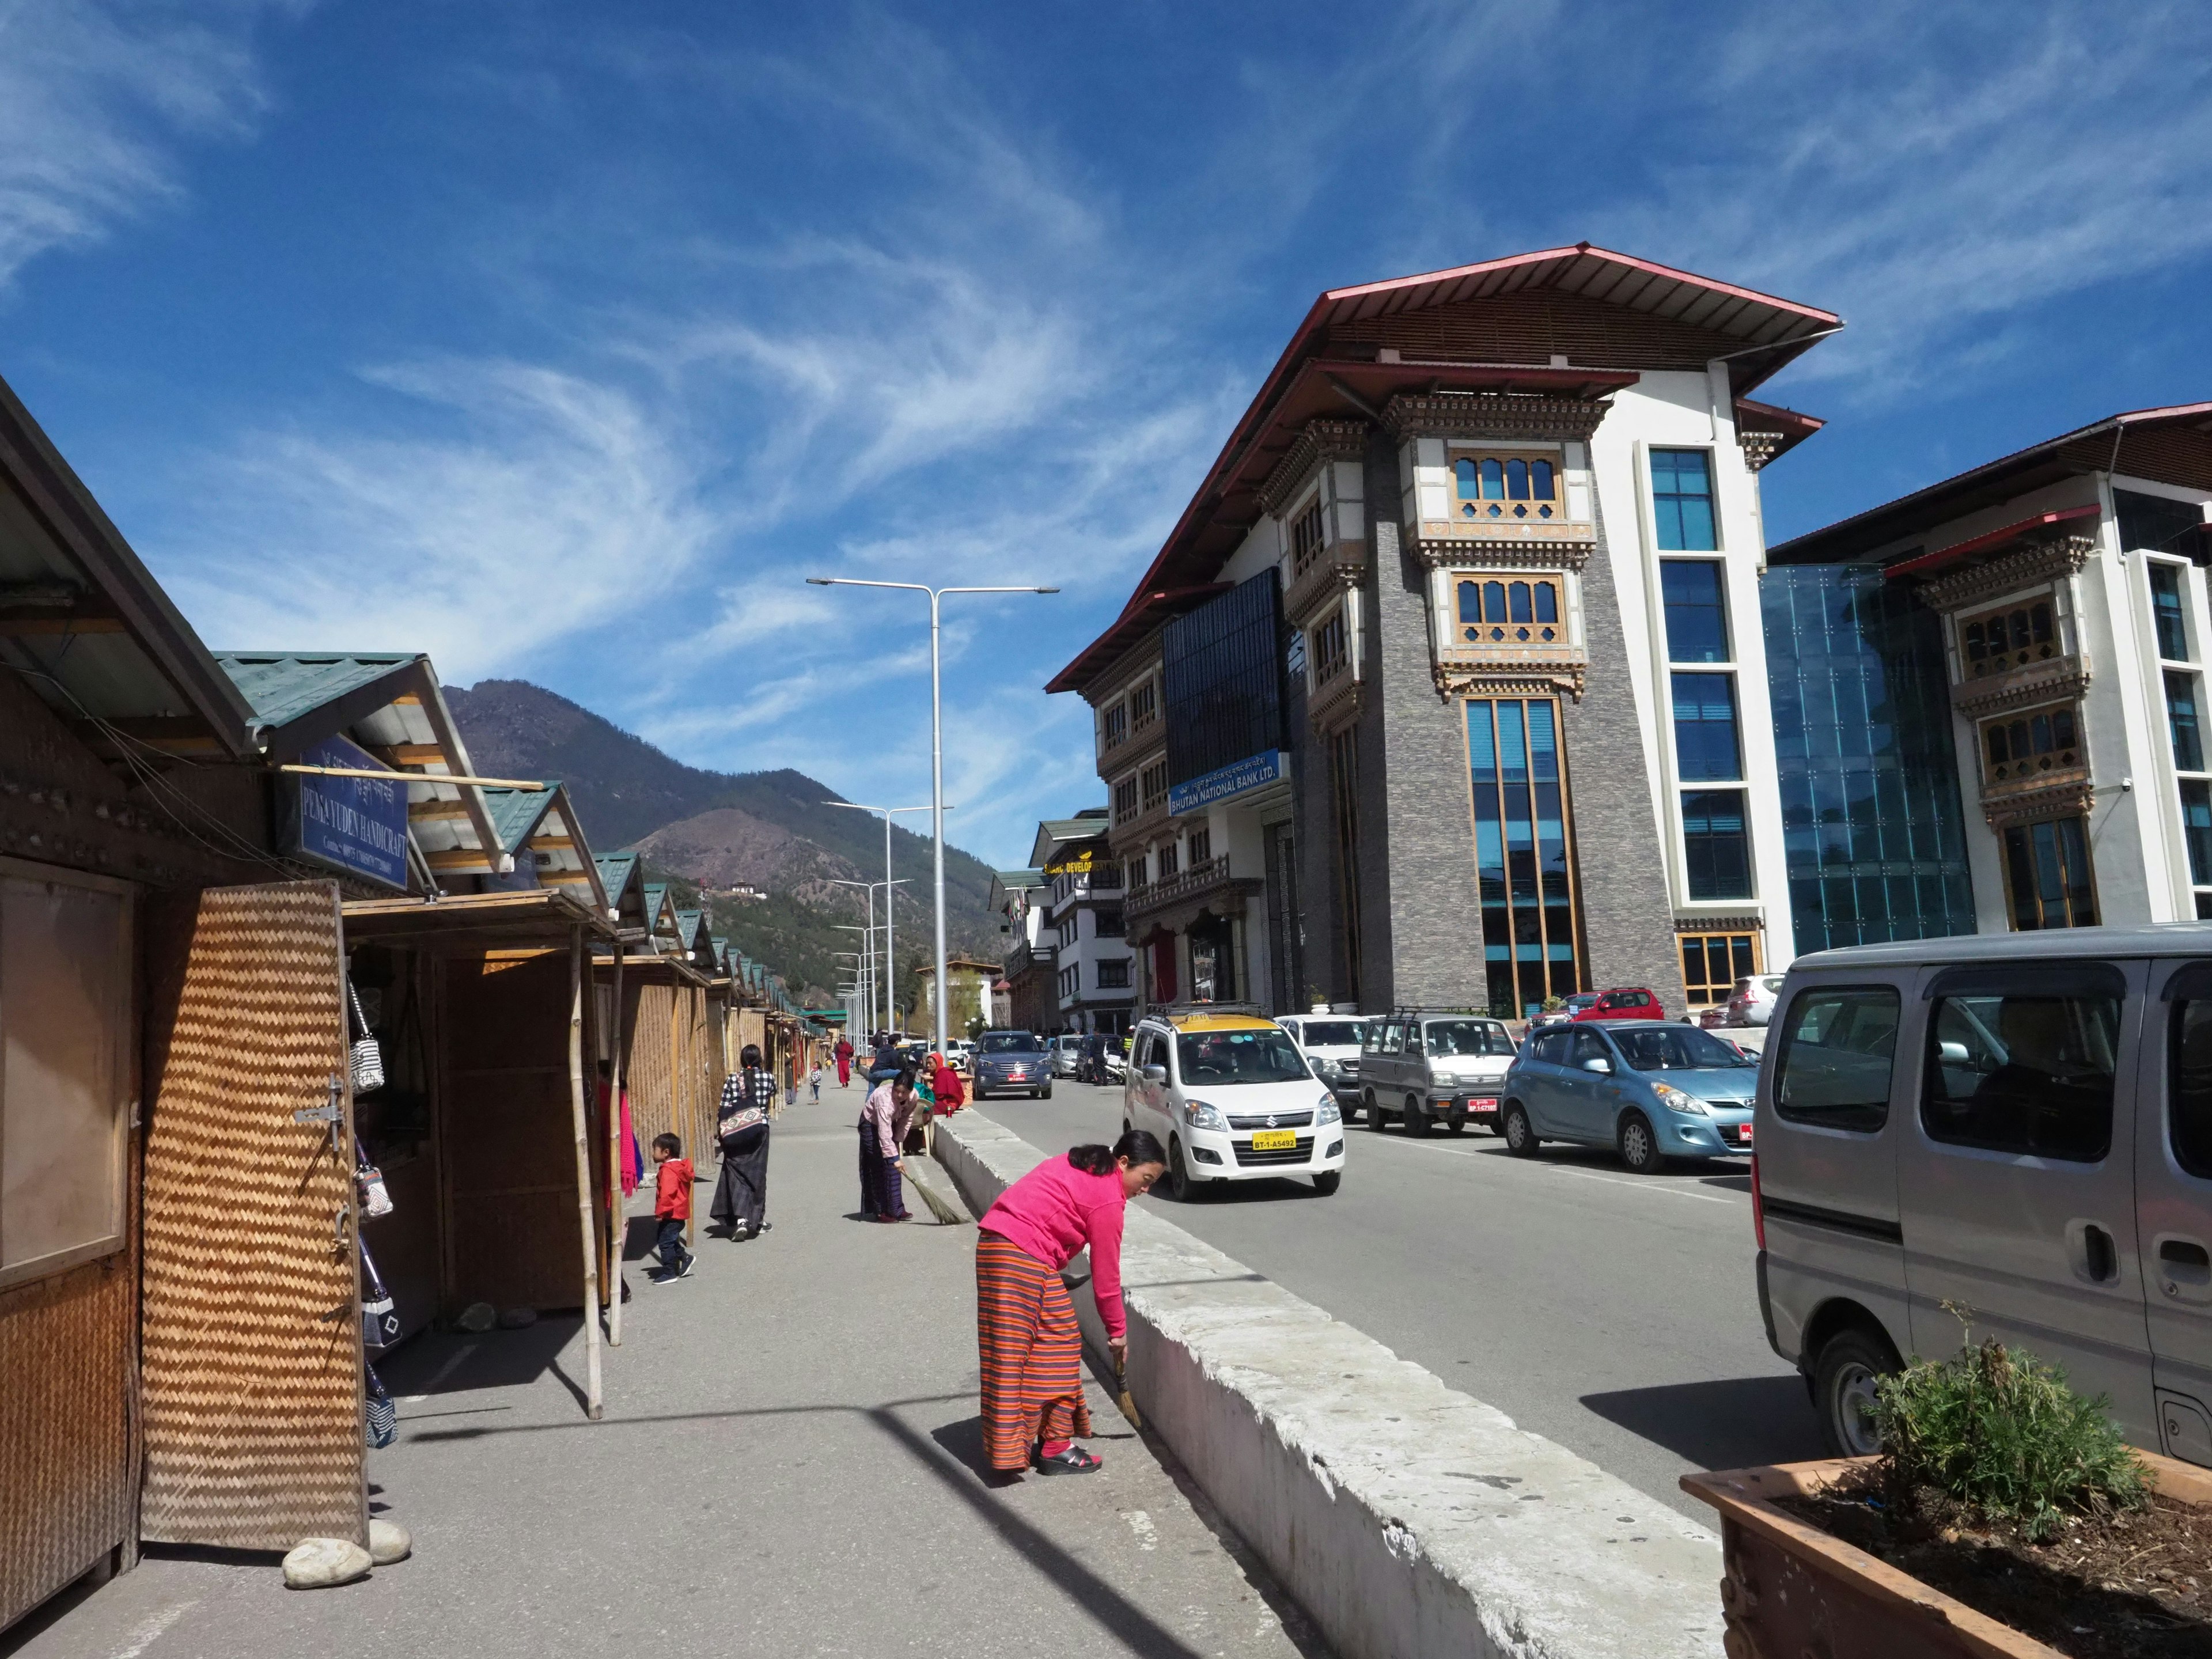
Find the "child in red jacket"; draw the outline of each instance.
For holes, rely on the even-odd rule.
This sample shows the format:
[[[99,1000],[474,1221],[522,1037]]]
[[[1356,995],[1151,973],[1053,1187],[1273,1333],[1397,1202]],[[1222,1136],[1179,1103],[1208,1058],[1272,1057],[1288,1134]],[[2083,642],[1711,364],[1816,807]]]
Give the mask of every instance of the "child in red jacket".
[[[657,1283],[665,1283],[692,1274],[695,1258],[684,1242],[690,1213],[694,1172],[691,1162],[681,1155],[681,1141],[676,1134],[665,1133],[655,1137],[652,1149],[656,1169],[655,1215],[659,1224],[656,1250],[664,1267],[660,1274],[647,1274]]]

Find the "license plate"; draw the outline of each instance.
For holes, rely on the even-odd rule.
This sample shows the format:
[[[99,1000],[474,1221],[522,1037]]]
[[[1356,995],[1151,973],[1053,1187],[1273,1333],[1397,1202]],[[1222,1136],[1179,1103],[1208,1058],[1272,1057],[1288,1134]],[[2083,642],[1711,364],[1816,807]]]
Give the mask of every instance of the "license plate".
[[[1498,1109],[1498,1103],[1496,1097],[1477,1097],[1468,1101],[1468,1110],[1475,1113],[1494,1113]]]
[[[1747,1123],[1736,1127],[1736,1139],[1740,1144],[1751,1144],[1753,1137],[1753,1125]]]
[[[1256,1131],[1252,1139],[1252,1149],[1255,1152],[1295,1150],[1297,1137],[1292,1130]]]

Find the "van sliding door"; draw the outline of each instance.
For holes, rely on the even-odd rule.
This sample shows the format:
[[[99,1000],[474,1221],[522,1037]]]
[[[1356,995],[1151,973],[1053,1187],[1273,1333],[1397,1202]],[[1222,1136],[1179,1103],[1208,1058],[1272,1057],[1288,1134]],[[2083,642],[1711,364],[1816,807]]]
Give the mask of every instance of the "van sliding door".
[[[1900,1149],[1899,1186],[1914,1349],[1929,1358],[1956,1352],[1963,1332],[1946,1302],[1970,1310],[1972,1340],[1994,1336],[2060,1367],[2080,1393],[2109,1395],[2112,1415],[2132,1440],[2156,1443],[2135,1214],[2134,1099],[2145,1016],[2146,963],[2059,959],[1948,967],[1932,972],[1922,985],[1928,1014],[1913,1132]]]
[[[2180,963],[2148,1006],[2138,1111],[2136,1159],[2142,1272],[2148,1285],[2147,1319],[2161,1443],[2167,1455],[2212,1466],[2212,962]]]

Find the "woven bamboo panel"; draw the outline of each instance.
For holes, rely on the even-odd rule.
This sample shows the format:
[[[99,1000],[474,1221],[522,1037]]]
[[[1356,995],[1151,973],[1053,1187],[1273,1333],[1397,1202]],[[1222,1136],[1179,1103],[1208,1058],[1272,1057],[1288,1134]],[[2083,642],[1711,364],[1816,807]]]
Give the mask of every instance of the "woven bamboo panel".
[[[129,1536],[131,1506],[130,1425],[131,1355],[133,1340],[135,1260],[119,1254],[0,1295],[0,1629],[75,1579]]]
[[[284,1549],[311,1534],[366,1540],[360,1334],[350,1156],[336,1156],[327,1125],[295,1122],[294,1113],[327,1103],[330,1080],[346,1073],[337,891],[329,883],[208,890],[198,896],[171,1034],[153,1048],[144,1175],[143,1389],[145,1455],[141,1535],[161,1542],[260,1549]]]
[[[672,1129],[680,1135],[674,1101],[677,1074],[675,1004],[676,988],[667,984],[646,984],[639,986],[627,1073],[635,1132],[649,1164],[653,1136]]]
[[[571,990],[569,955],[557,951],[513,965],[452,956],[446,963],[441,1024],[449,1036],[445,1061],[441,1155],[448,1171],[455,1308],[482,1300],[499,1308],[573,1309],[584,1304],[572,1095],[568,1056]]]

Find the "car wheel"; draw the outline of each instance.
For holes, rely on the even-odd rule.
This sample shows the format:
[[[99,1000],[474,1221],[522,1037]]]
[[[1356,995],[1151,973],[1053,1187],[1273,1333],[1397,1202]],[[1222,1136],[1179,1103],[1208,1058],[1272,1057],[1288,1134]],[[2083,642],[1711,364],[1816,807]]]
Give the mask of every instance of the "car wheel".
[[[976,1086],[971,1091],[971,1103],[981,1103],[989,1098],[988,1091],[980,1086]]]
[[[1370,1130],[1379,1132],[1386,1127],[1385,1115],[1376,1095],[1370,1091],[1363,1096],[1363,1105],[1366,1118],[1366,1125]]]
[[[1413,1138],[1426,1138],[1431,1131],[1433,1121],[1415,1097],[1408,1096],[1406,1100],[1403,1114],[1406,1135]]]
[[[1052,1097],[1053,1089],[1048,1085],[1042,1092],[1041,1097],[1048,1100]]]
[[[1881,1451],[1875,1385],[1881,1377],[1899,1370],[1899,1360],[1885,1338],[1862,1328],[1853,1327],[1830,1339],[1820,1350],[1814,1372],[1814,1392],[1823,1436],[1832,1456],[1870,1456]]]
[[[1643,1175],[1656,1174],[1665,1168],[1668,1160],[1660,1151],[1656,1133],[1648,1119],[1639,1112],[1631,1111],[1623,1119],[1619,1133],[1619,1152],[1623,1161],[1632,1172]]]
[[[1326,1196],[1334,1194],[1340,1186],[1342,1171],[1338,1170],[1316,1173],[1313,1177],[1314,1186],[1318,1195]]]
[[[1454,1113],[1447,1118],[1445,1127],[1448,1133],[1454,1135],[1461,1135],[1465,1131],[1467,1121],[1464,1114]]]
[[[1507,1104],[1504,1109],[1501,1131],[1510,1152],[1520,1157],[1533,1157],[1538,1152],[1540,1144],[1525,1109],[1517,1101]]]
[[[1196,1185],[1189,1173],[1183,1149],[1178,1138],[1171,1137],[1169,1148],[1169,1164],[1167,1184],[1170,1198],[1180,1204],[1192,1202],[1195,1197]]]

